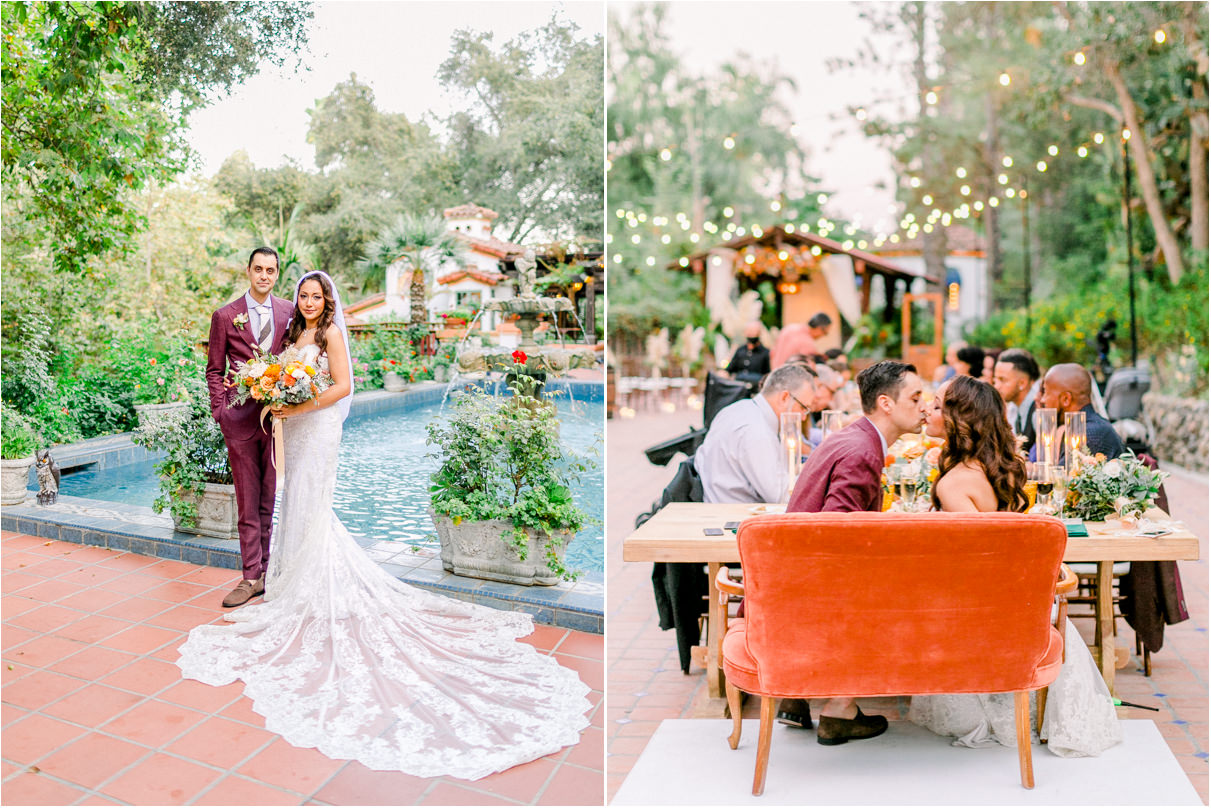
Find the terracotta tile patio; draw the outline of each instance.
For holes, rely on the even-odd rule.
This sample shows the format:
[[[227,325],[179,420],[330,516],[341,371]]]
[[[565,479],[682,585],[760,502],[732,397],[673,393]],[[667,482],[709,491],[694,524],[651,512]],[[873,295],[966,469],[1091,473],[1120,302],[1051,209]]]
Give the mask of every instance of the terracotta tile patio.
[[[603,804],[603,637],[539,624],[527,641],[576,670],[593,689],[591,723],[577,746],[475,782],[447,778],[425,779],[370,770],[356,762],[330,760],[312,749],[297,749],[267,730],[237,683],[216,689],[181,677],[174,663],[176,650],[192,626],[221,620],[220,599],[233,583],[232,572],[6,532],[2,533],[3,668],[0,771],[3,804],[177,804],[236,805],[259,804],[468,804],[481,805]]]
[[[650,580],[651,564],[622,562],[622,540],[633,528],[635,515],[649,508],[673,474],[680,455],[668,468],[649,464],[642,449],[686,432],[690,426],[701,425],[701,412],[682,408],[672,413],[640,411],[634,419],[609,421],[607,451],[607,659],[609,704],[606,719],[607,755],[607,800],[612,798],[664,718],[688,718],[721,712],[721,703],[710,704],[701,670],[693,666],[688,677],[680,671],[674,633],[659,630]],[[1152,677],[1144,677],[1141,661],[1133,655],[1126,668],[1117,671],[1117,690],[1120,698],[1162,708],[1158,713],[1130,709],[1128,718],[1153,719],[1205,804],[1208,799],[1208,563],[1208,484],[1206,476],[1170,469],[1174,474],[1165,484],[1174,513],[1200,537],[1200,562],[1179,562],[1190,619],[1166,628],[1164,648],[1152,657]],[[907,712],[908,699],[863,700],[864,710],[899,718]],[[1121,620],[1119,643],[1134,648],[1133,632]],[[1091,620],[1077,621],[1083,633],[1092,634]],[[757,700],[750,700],[744,713],[748,718]]]

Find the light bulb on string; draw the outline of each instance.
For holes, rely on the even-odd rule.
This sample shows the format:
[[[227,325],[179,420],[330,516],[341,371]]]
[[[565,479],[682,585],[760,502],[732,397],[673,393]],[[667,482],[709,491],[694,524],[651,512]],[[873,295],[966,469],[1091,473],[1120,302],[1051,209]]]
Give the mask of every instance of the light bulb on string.
[[[961,186],[960,191],[961,196],[968,196],[971,191],[970,186],[966,185]]]
[[[998,80],[1001,86],[1007,87],[1010,85],[1011,81],[1010,75],[1006,72],[1002,72],[1000,75]]]
[[[988,205],[991,207],[999,207],[999,199],[995,196],[988,199]]]
[[[769,207],[771,211],[776,212],[780,211],[782,206],[780,202],[776,200],[770,202]]]
[[[691,233],[689,238],[692,243],[697,243],[700,239],[700,235],[697,233]]]
[[[1122,139],[1125,141],[1130,139],[1131,135],[1131,131],[1125,127],[1122,131]]]
[[[828,195],[824,193],[820,193],[817,197],[817,203],[823,205],[828,201]]]
[[[920,187],[921,183],[921,179],[918,177],[912,177],[910,180],[910,185],[912,188],[916,188]]]
[[[1046,162],[1041,160],[1036,163],[1036,167],[1037,171],[1041,172],[1045,172],[1048,166]]]
[[[682,257],[679,261],[679,265],[684,268],[689,266],[689,261],[687,257]]]
[[[931,194],[927,194],[922,197],[922,201],[925,205],[929,205],[933,203],[933,198]]]
[[[1158,29],[1154,34],[1154,39],[1157,44],[1163,44],[1166,40],[1166,32],[1162,29]]]
[[[984,207],[984,203],[978,200],[974,202],[973,207],[977,212],[982,211]]]
[[[616,212],[616,217],[620,219],[624,218],[626,215],[626,211],[623,209],[618,209]]]
[[[966,178],[967,172],[965,168],[960,166],[956,170],[956,176],[961,179]]]
[[[672,154],[671,150],[669,148],[665,148],[660,152],[660,156],[663,161],[667,161],[671,160]]]
[[[1082,66],[1085,64],[1086,60],[1085,54],[1081,51],[1078,51],[1073,58],[1074,63],[1078,66]]]
[[[623,259],[621,254],[615,253],[613,257],[614,262],[617,263],[621,263]]]
[[[1048,147],[1048,154],[1051,156],[1058,156],[1059,150],[1058,146],[1053,144]]]
[[[1084,158],[1088,155],[1088,149],[1083,145],[1077,149],[1077,153],[1079,157]]]
[[[1100,132],[1096,132],[1093,136],[1093,140],[1098,144],[1102,144],[1104,141],[1104,135]]]
[[[1005,173],[998,174],[997,180],[998,184],[1005,185],[1008,183],[1008,177]]]
[[[646,266],[654,266],[656,258],[652,256],[648,256],[645,260]]]
[[[728,206],[723,209],[723,215],[728,218],[732,217],[734,214],[734,209],[730,206]]]
[[[925,96],[925,100],[928,105],[935,105],[938,101],[938,97],[936,92],[932,91],[927,92]]]
[[[641,240],[639,234],[634,234],[631,238],[632,244],[639,244]]]
[[[1007,155],[1002,158],[1002,165],[1007,168],[1012,167],[1013,163],[1013,158]]]
[[[730,135],[723,140],[723,145],[726,150],[730,150],[734,149],[735,145],[735,141]]]

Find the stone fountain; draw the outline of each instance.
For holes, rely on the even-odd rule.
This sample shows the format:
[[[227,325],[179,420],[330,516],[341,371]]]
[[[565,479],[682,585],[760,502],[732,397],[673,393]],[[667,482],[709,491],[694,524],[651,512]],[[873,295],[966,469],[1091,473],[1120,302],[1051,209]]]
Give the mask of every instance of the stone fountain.
[[[513,299],[489,301],[484,307],[484,311],[498,311],[508,315],[517,315],[517,325],[522,335],[517,349],[496,346],[460,348],[457,355],[458,371],[464,373],[507,369],[513,365],[512,351],[520,350],[527,355],[526,368],[531,373],[550,373],[561,375],[573,368],[595,366],[597,354],[589,345],[538,345],[534,339],[534,331],[542,314],[550,315],[565,311],[574,312],[572,302],[566,297],[540,297],[534,290],[537,263],[533,250],[528,250],[517,261],[518,277],[516,283],[517,294]]]

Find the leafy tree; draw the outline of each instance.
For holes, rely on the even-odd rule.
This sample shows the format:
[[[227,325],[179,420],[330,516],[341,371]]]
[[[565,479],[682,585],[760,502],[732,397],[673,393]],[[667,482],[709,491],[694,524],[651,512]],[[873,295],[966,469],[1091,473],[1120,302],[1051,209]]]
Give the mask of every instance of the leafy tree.
[[[293,60],[295,67],[301,66],[299,54],[307,44],[307,24],[313,17],[313,4],[309,2],[149,2],[134,5],[139,15],[139,26],[147,46],[140,52],[138,81],[162,99],[174,99],[184,111],[207,105],[215,93],[227,92],[253,75],[266,63],[282,68]]]
[[[395,217],[409,210],[422,210],[455,205],[459,195],[451,178],[458,172],[427,124],[410,122],[404,114],[383,112],[376,107],[372,89],[352,75],[310,109],[308,140],[316,147],[316,165],[321,171],[304,198],[304,225],[308,239],[319,246],[322,263],[336,271],[351,267],[366,253],[367,244]]]
[[[608,72],[612,98],[608,111],[608,155],[610,247],[614,262],[610,267],[610,328],[643,332],[665,325],[678,328],[692,317],[703,322],[706,315],[695,306],[701,279],[688,273],[668,271],[665,266],[737,231],[769,226],[772,221],[800,223],[819,220],[819,207],[813,187],[817,182],[804,171],[805,156],[793,132],[791,115],[778,98],[783,89],[795,89],[791,79],[775,70],[762,70],[744,56],[703,77],[687,72],[672,49],[665,28],[666,7],[658,4],[637,7],[626,20],[612,13],[609,22],[611,48]],[[687,301],[684,307],[669,305],[675,299]]]
[[[310,198],[316,183],[314,176],[292,162],[280,167],[259,169],[255,167],[245,151],[239,149],[226,159],[214,177],[215,187],[233,201],[228,224],[259,233],[283,227],[287,219]]]
[[[473,102],[448,120],[451,156],[460,168],[454,177],[464,201],[475,200],[497,211],[509,241],[519,242],[539,229],[549,238],[584,236],[600,241],[603,194],[601,175],[603,116],[603,44],[601,38],[581,39],[576,25],[553,17],[544,27],[522,33],[494,51],[492,33],[463,29],[454,35],[450,55],[438,71],[438,78],[448,90],[462,93]]]
[[[273,246],[278,253],[280,273],[277,288],[280,295],[289,296],[291,291],[305,274],[320,268],[320,250],[316,245],[308,241],[300,228],[300,219],[301,205],[296,204],[290,214],[290,218],[278,228],[276,237],[262,232],[260,242]]]
[[[428,322],[428,315],[426,305],[427,291],[438,268],[445,262],[463,260],[466,248],[454,232],[448,230],[442,217],[431,213],[426,216],[403,214],[368,245],[366,256],[358,262],[358,268],[367,276],[384,277],[387,267],[399,260],[404,261],[411,273],[409,296],[410,304],[410,322],[416,324]]]

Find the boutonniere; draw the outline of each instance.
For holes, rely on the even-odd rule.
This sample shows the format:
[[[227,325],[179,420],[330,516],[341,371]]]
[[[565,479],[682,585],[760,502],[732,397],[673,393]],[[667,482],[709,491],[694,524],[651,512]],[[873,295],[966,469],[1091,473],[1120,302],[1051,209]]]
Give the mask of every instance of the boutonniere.
[[[233,322],[237,329],[242,331],[249,321],[249,316],[245,313],[241,313],[234,318]]]

